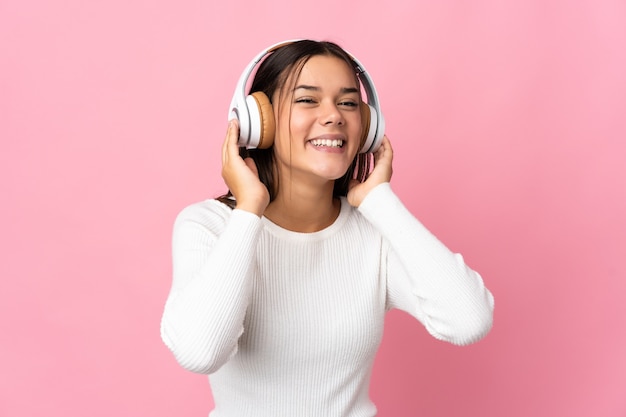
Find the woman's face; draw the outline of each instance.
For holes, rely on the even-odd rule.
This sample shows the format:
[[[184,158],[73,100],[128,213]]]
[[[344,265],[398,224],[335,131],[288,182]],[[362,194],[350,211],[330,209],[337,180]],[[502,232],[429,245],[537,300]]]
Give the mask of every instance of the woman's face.
[[[353,69],[341,59],[333,56],[313,56],[305,63],[295,83],[292,76],[287,79],[284,88],[288,91],[277,91],[273,98],[277,129],[274,144],[274,150],[279,171],[288,171],[292,181],[299,178],[321,180],[326,182],[337,179],[344,175],[354,159],[360,146],[361,130],[360,97],[359,86]]]

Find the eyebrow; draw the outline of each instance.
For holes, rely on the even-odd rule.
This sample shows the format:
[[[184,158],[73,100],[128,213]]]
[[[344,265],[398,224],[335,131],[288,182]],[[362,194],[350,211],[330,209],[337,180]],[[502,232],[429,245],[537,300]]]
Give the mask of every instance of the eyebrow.
[[[321,88],[316,86],[306,85],[299,85],[294,88],[294,92],[299,89],[302,89],[312,91],[321,91]],[[341,93],[344,94],[355,93],[359,93],[358,89],[354,87],[345,87],[341,88]]]

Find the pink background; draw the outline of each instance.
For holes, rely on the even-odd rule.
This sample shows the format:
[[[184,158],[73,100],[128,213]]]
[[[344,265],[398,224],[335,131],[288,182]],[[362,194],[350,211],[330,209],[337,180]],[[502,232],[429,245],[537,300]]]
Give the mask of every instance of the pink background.
[[[485,340],[463,349],[435,341],[413,320],[400,313],[391,313],[373,377],[372,395],[383,417],[517,416],[626,417],[626,265],[626,3],[622,1],[406,1],[312,2],[160,1],[34,1],[0,0],[0,189],[1,193],[0,416],[206,416],[212,405],[206,378],[180,369],[159,339],[159,320],[170,283],[170,235],[173,218],[183,206],[225,191],[220,177],[219,150],[226,128],[227,109],[239,72],[260,49],[283,39],[310,37],[337,41],[361,59],[376,82],[396,154],[393,188],[424,223],[482,274],[496,298],[495,328]]]

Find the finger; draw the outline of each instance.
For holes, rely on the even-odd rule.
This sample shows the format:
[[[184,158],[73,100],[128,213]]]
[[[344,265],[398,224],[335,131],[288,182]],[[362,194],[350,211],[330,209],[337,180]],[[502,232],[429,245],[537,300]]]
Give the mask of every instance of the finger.
[[[381,145],[377,152],[375,154],[375,162],[378,162],[380,159],[385,158],[392,158],[393,154],[393,152],[389,138],[385,135],[383,138]]]
[[[256,164],[252,158],[249,157],[244,159],[245,164],[246,164],[251,171],[258,177],[258,170]]]
[[[231,157],[234,152],[238,154],[238,149],[237,145],[239,133],[238,126],[238,121],[235,119],[231,119],[229,122],[226,137],[223,144],[222,151],[222,156],[223,162],[228,161],[229,157]]]
[[[392,156],[393,154],[393,148],[391,144],[391,142],[387,136],[385,134],[384,139],[384,141],[383,142],[385,146],[386,150],[388,150]]]
[[[224,163],[226,160],[227,153],[228,143],[233,122],[231,121],[233,120],[229,120],[226,133],[225,138],[222,145],[222,162]]]
[[[375,165],[376,165],[384,153],[386,146],[388,143],[388,139],[386,135],[383,138],[380,146],[374,154],[374,161]]]

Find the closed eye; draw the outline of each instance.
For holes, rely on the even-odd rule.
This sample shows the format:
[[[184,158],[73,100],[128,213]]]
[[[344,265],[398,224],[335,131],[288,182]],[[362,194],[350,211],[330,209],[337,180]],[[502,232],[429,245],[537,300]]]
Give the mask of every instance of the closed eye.
[[[299,103],[312,104],[316,102],[313,98],[307,97],[303,97],[295,99],[295,103]]]

